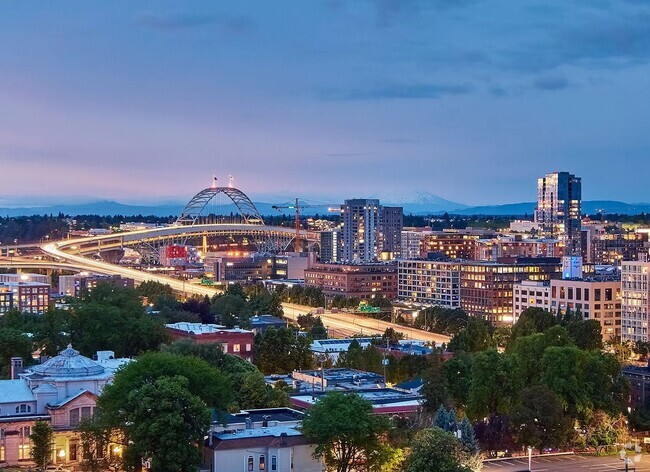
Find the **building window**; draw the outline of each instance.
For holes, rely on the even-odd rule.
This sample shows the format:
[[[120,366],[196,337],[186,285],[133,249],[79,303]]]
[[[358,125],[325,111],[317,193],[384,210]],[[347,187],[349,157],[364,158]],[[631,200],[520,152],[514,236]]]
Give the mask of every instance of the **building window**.
[[[263,455],[262,454],[259,458],[259,469],[260,471],[264,471],[266,468],[265,456]]]
[[[18,460],[29,460],[31,459],[30,455],[30,451],[31,447],[30,444],[21,444],[19,445],[18,446]]]
[[[76,443],[70,443],[69,448],[69,460],[72,461],[76,461],[78,460],[77,456],[78,452],[78,444]]]
[[[0,462],[5,462],[5,447],[4,445],[0,445]]]
[[[249,342],[247,345],[246,343],[246,349],[247,353],[249,351],[251,351],[252,346]]]
[[[79,408],[75,408],[77,409],[71,409],[69,413],[70,422],[70,426],[76,426],[79,424],[80,418],[79,413]]]
[[[271,461],[271,471],[277,471],[277,458],[276,456],[272,456]]]
[[[90,407],[81,407],[81,414],[80,416],[82,420],[87,419],[89,419],[92,415],[92,408]]]
[[[254,463],[254,458],[251,456],[249,456],[247,462],[247,470],[248,472],[252,472],[253,471]]]
[[[21,438],[24,438],[29,439],[29,438],[31,434],[31,428],[30,426],[27,426],[19,428],[19,434]]]
[[[237,353],[240,352],[240,344],[233,344],[233,352]]]
[[[26,404],[21,404],[17,406],[15,410],[16,413],[30,413],[31,411],[31,406]]]

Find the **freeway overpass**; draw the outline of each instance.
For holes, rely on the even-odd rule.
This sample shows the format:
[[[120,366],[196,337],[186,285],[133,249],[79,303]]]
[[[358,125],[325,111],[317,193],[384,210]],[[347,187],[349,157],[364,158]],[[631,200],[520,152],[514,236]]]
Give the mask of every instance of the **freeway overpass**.
[[[59,262],[34,261],[50,267],[54,264],[62,264],[67,268],[109,275],[118,275],[131,278],[138,283],[154,281],[170,285],[174,291],[187,295],[212,296],[218,293],[218,289],[189,283],[159,274],[129,268],[99,260],[89,259],[81,254],[94,251],[90,248],[103,247],[159,237],[171,234],[177,235],[185,232],[218,231],[251,231],[250,225],[214,225],[178,226],[151,229],[113,235],[106,235],[47,243],[41,246],[42,251]],[[447,336],[428,332],[356,315],[326,312],[320,315],[325,326],[338,334],[348,336],[358,334],[368,335],[381,334],[390,327],[404,334],[407,338],[439,343],[446,343],[451,339]],[[307,313],[314,310],[312,307],[283,303],[285,317],[295,321],[298,315]],[[293,229],[259,226],[255,229],[265,228],[270,231],[282,232],[289,231],[293,234]],[[31,263],[25,262],[25,269]],[[120,241],[116,242],[117,237]]]

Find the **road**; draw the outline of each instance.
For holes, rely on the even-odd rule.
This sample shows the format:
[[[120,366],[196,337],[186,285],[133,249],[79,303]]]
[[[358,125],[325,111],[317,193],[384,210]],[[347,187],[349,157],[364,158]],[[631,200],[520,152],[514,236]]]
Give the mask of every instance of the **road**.
[[[551,456],[533,457],[532,472],[603,472],[624,471],[625,467],[623,463],[618,457],[597,457],[574,455],[564,455],[562,456]],[[483,472],[511,472],[528,471],[528,459],[525,457],[520,458],[486,462],[484,463]],[[641,457],[641,461],[629,466],[629,471],[642,472],[650,472],[650,458],[646,457]]]
[[[134,279],[138,284],[147,281],[154,281],[170,285],[175,291],[188,295],[213,296],[218,290],[214,288],[189,283],[165,276],[138,270],[113,264],[99,260],[90,259],[78,254],[71,254],[63,249],[74,247],[75,243],[74,239],[61,242],[52,242],[41,246],[42,251],[53,257],[65,261],[66,265],[76,266],[79,270],[107,274],[114,274]],[[324,325],[337,335],[348,336],[361,333],[365,335],[382,334],[388,327],[404,334],[407,338],[437,343],[445,343],[449,341],[449,337],[365,317],[344,313],[328,313],[320,315]],[[295,321],[298,315],[307,313],[314,310],[314,308],[299,305],[284,303],[283,306],[286,317]]]
[[[333,329],[347,336],[358,334],[365,335],[383,334],[387,328],[392,328],[404,334],[407,339],[413,339],[435,343],[449,343],[450,337],[434,333],[428,332],[362,316],[345,313],[335,313],[327,312],[319,315],[326,327]],[[286,303],[283,305],[285,316],[286,317],[295,321],[299,314],[304,314],[306,309],[313,311],[315,309]]]

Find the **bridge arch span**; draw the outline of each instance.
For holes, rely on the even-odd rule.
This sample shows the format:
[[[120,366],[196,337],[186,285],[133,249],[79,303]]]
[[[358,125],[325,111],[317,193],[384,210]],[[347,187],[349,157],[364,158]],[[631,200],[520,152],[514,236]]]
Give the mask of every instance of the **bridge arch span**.
[[[176,221],[176,225],[195,225],[205,207],[218,195],[223,194],[227,196],[235,205],[244,220],[245,224],[256,225],[264,225],[263,218],[249,197],[240,190],[233,187],[209,187],[196,194],[187,204]]]

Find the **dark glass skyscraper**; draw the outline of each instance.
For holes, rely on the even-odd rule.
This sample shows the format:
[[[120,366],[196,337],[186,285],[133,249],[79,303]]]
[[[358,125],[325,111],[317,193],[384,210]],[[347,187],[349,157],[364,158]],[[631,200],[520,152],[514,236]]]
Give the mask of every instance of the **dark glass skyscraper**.
[[[540,230],[543,236],[559,239],[564,245],[566,256],[581,256],[581,178],[567,172],[557,172],[548,174],[538,180],[538,204],[535,213],[535,221],[540,224]]]

